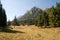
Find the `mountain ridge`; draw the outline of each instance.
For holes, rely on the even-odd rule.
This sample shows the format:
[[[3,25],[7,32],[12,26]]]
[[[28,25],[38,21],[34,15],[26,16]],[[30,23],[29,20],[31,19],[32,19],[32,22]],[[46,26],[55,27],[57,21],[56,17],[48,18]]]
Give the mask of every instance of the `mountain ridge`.
[[[43,12],[42,9],[41,9],[37,7],[34,7],[32,8],[28,11],[21,17],[18,19],[19,21],[24,19],[31,18],[35,18]]]

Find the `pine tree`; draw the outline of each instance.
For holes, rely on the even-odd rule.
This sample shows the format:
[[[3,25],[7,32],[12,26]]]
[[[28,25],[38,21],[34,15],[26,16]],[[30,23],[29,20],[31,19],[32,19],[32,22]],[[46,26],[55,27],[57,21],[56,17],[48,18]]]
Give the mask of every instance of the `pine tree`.
[[[60,3],[57,3],[56,6],[56,11],[55,9],[56,17],[56,25],[59,26],[60,26]]]
[[[19,23],[15,15],[14,21],[13,19],[12,25],[17,26],[19,26]]]
[[[2,8],[2,4],[0,2],[0,27],[6,28],[7,26],[7,19],[5,10]]]
[[[43,22],[43,26],[47,27],[49,25],[48,21],[49,23],[48,14],[44,11],[42,15]]]
[[[55,18],[54,13],[55,13],[54,8],[53,6],[50,10],[49,15],[49,25],[52,27],[54,27],[55,22]]]
[[[10,19],[7,23],[8,26],[11,26],[11,22]]]

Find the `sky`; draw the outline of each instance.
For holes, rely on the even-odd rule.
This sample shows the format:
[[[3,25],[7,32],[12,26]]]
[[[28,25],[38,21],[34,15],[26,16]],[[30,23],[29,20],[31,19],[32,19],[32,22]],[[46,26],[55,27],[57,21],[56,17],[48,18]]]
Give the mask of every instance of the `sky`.
[[[16,15],[17,18],[22,16],[23,15],[29,10],[33,7],[35,6],[42,9],[49,8],[54,5],[55,6],[56,6],[56,2],[60,2],[60,0],[1,0],[1,2],[3,6],[4,10],[5,9],[7,17],[7,21],[10,20],[12,21]]]

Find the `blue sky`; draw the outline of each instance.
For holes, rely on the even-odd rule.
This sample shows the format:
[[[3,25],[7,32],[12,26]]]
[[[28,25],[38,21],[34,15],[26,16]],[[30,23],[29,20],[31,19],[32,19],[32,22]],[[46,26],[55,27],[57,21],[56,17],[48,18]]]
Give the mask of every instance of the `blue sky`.
[[[6,10],[7,20],[13,20],[16,15],[18,17],[23,15],[29,10],[33,7],[35,6],[40,8],[43,9],[51,7],[53,4],[55,7],[56,3],[56,2],[60,2],[60,0],[1,0],[3,5],[3,8]]]

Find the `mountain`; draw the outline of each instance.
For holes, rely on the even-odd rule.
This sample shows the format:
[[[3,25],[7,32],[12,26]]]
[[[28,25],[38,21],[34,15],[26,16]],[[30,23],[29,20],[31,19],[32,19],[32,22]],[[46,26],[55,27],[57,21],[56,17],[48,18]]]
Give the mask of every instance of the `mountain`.
[[[24,23],[24,22],[27,23],[26,21],[32,22],[33,21],[37,19],[40,14],[42,14],[43,11],[39,8],[35,7],[33,7],[33,8],[25,13],[25,15],[21,16],[23,17],[18,18],[18,22],[19,20],[21,24],[21,22]]]
[[[24,16],[23,14],[23,16],[19,18],[19,20],[28,19],[29,17],[29,19],[33,18],[37,18],[42,12],[43,11],[39,8],[35,7],[34,6],[31,10],[26,12]]]

